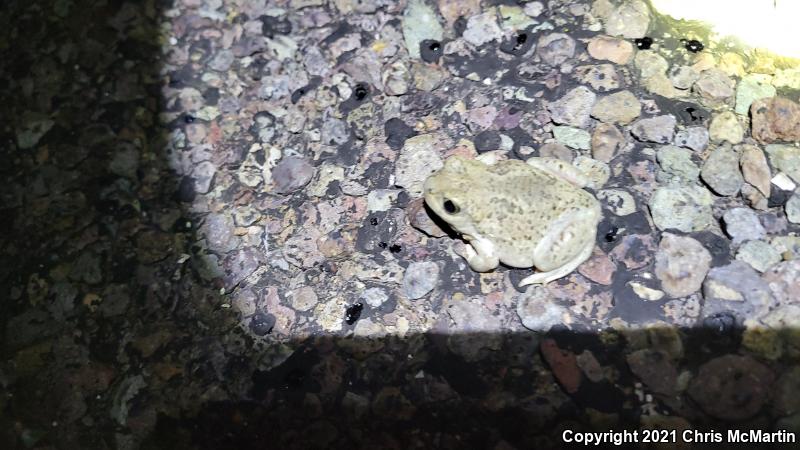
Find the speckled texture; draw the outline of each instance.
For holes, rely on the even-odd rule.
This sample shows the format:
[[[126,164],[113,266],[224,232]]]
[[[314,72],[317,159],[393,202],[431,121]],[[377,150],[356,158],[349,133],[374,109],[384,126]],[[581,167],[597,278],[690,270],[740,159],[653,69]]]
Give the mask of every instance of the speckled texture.
[[[618,0],[444,1],[336,0],[5,0],[0,15],[0,176],[0,449],[387,449],[432,448],[545,449],[563,447],[561,430],[678,429],[798,429],[797,361],[800,224],[795,223],[799,159],[796,143],[770,140],[794,136],[792,114],[770,125],[782,101],[767,100],[754,128],[745,108],[736,113],[743,78],[758,74],[759,92],[797,102],[797,63],[731,47],[699,28],[689,30]],[[501,264],[489,272],[474,272],[459,254],[464,242],[421,198],[423,181],[451,156],[502,161],[551,156],[586,172],[586,193],[603,201],[593,254],[574,271],[543,286],[519,286],[533,271]],[[711,184],[735,179],[738,190],[718,196],[692,168],[704,168],[721,143],[708,134],[711,119],[728,111],[734,112],[744,135],[721,166],[707,172]],[[598,102],[622,89],[634,95],[642,109],[610,124],[591,116]],[[650,50],[636,49],[632,38],[616,37],[631,57],[588,51],[589,43],[631,29],[654,39]],[[679,38],[701,39],[704,51],[687,52]],[[442,26],[425,29],[411,25],[419,13]],[[686,275],[683,264],[703,269]]]
[[[563,277],[588,258],[595,243],[597,225],[602,217],[599,202],[589,193],[569,182],[566,170],[572,167],[557,159],[531,158],[528,164],[514,160],[500,161],[488,166],[482,162],[454,156],[445,161],[444,168],[429,177],[425,183],[425,202],[439,217],[465,236],[474,249],[466,255],[472,269],[483,271],[494,269],[500,262],[515,267],[524,268],[534,266],[541,271],[552,274],[538,274],[533,279],[546,282]],[[526,278],[521,285],[533,284],[532,278]]]

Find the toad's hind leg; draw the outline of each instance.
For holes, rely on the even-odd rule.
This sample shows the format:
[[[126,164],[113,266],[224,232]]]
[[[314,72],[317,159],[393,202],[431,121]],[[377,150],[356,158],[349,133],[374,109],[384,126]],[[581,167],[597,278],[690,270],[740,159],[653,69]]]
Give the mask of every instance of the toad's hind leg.
[[[591,256],[593,250],[593,246],[587,246],[577,256],[563,265],[553,270],[544,272],[538,272],[523,279],[520,283],[520,287],[533,284],[545,284],[551,281],[564,277],[570,273]]]

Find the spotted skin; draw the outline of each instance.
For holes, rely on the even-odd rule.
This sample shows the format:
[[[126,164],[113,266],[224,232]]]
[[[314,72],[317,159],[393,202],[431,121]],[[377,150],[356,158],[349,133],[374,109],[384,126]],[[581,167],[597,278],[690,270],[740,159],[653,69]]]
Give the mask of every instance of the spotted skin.
[[[577,169],[563,161],[551,158],[531,158],[527,163],[515,160],[500,161],[491,165],[457,156],[450,156],[440,170],[427,179],[424,186],[425,201],[432,210],[467,240],[466,259],[472,269],[481,272],[494,269],[500,263],[519,268],[535,268],[537,272],[521,281],[521,285],[542,284],[566,276],[591,255],[602,214],[599,202],[588,192],[582,189],[585,180]]]

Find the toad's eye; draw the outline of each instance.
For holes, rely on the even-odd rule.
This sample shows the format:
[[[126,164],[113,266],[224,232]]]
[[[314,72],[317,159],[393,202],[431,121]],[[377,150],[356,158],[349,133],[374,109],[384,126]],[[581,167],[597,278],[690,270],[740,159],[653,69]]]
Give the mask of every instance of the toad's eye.
[[[446,199],[443,204],[444,210],[449,214],[454,214],[459,213],[460,209],[455,203],[448,199]]]

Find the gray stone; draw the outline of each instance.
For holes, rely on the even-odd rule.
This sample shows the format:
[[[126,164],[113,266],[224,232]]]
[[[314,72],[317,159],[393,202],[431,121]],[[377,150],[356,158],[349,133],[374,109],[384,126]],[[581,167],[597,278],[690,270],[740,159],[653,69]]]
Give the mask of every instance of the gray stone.
[[[625,85],[625,81],[613,64],[599,64],[597,65],[586,65],[577,67],[574,72],[575,76],[579,82],[587,84],[598,92],[606,92],[616,90]]]
[[[749,418],[757,414],[768,400],[774,379],[774,375],[770,369],[749,356],[743,356],[728,354],[711,360],[701,366],[697,375],[691,382],[687,391],[690,397],[710,416],[727,421],[741,421]]]
[[[412,300],[421,298],[434,289],[438,282],[439,278],[439,267],[434,262],[428,261],[423,262],[412,262],[405,271],[402,283],[402,289],[405,297]]]
[[[631,39],[641,38],[645,36],[648,30],[650,21],[649,10],[647,4],[640,0],[631,0],[623,3],[611,10],[609,14],[605,17],[605,28],[607,33],[613,36],[621,36]]]
[[[323,122],[321,129],[321,136],[322,142],[326,145],[340,145],[346,143],[351,135],[345,121],[327,116]]]
[[[736,259],[747,263],[752,267],[759,272],[764,272],[770,267],[780,262],[782,258],[780,253],[774,248],[767,243],[761,240],[752,240],[743,244],[739,249],[736,255]]]
[[[247,247],[242,249],[233,251],[224,257],[221,262],[221,266],[223,270],[223,277],[222,277],[226,292],[230,292],[243,280],[255,271],[263,262],[262,257],[263,253],[257,249],[252,247]]]
[[[553,33],[542,36],[539,40],[537,46],[537,53],[543,62],[552,66],[557,66],[574,56],[576,44],[574,39],[567,34],[559,33]]]
[[[319,300],[317,295],[313,288],[309,286],[303,286],[287,293],[287,297],[289,300],[292,307],[293,308],[298,311],[308,311],[315,307],[318,304]]]
[[[620,216],[625,216],[636,212],[637,208],[634,197],[628,192],[621,189],[605,189],[597,192],[596,197],[614,214]]]
[[[359,297],[372,308],[378,308],[386,302],[389,298],[388,294],[381,288],[373,287],[365,290]]]
[[[708,146],[709,140],[709,132],[705,127],[699,126],[694,127],[688,127],[685,129],[677,132],[673,143],[677,146],[689,148],[695,151],[702,151]]]
[[[200,234],[206,239],[209,249],[215,252],[222,253],[226,253],[236,248],[240,239],[234,233],[235,227],[232,216],[225,214],[210,213],[206,218],[200,228]]]
[[[714,116],[709,126],[709,132],[710,138],[714,141],[726,141],[734,145],[739,143],[743,140],[744,130],[742,126],[739,122],[736,115],[730,111],[725,111]]]
[[[724,196],[731,196],[737,194],[741,188],[744,180],[739,168],[739,155],[727,145],[723,145],[713,150],[706,160],[701,171],[701,178],[718,194]]]
[[[230,50],[222,49],[215,55],[209,63],[210,68],[216,71],[224,72],[229,70],[235,59],[234,53]]]
[[[564,319],[564,315],[568,313],[566,308],[556,303],[546,288],[539,286],[535,286],[530,288],[523,294],[518,297],[516,308],[516,312],[520,319],[524,327],[532,331],[539,331],[544,332],[549,331],[551,327],[563,323]]]
[[[660,147],[656,155],[659,165],[659,170],[656,174],[656,180],[663,184],[673,183],[681,183],[685,184],[690,183],[698,179],[700,170],[697,166],[691,159],[691,153],[689,150],[670,145]]]
[[[596,126],[591,138],[591,142],[592,156],[596,159],[607,163],[616,157],[625,144],[625,137],[616,126],[609,124],[601,123]]]
[[[591,111],[591,115],[602,122],[611,123],[627,124],[639,117],[641,110],[641,104],[636,96],[629,91],[624,90],[600,98],[594,105]]]
[[[769,198],[771,190],[771,172],[765,156],[763,152],[759,147],[752,145],[742,145],[740,148],[740,167],[745,181],[756,188],[765,197]]]
[[[699,73],[693,68],[689,66],[674,66],[669,72],[669,78],[675,88],[683,90],[689,89],[699,77]]]
[[[724,72],[718,69],[711,68],[702,72],[699,78],[695,83],[693,87],[694,92],[700,95],[709,105],[718,105],[723,103],[733,96],[734,92],[734,81]]]
[[[778,302],[785,304],[800,304],[800,298],[797,293],[800,292],[800,259],[794,259],[778,263],[765,272],[761,279],[767,282],[773,295]]]
[[[746,116],[754,100],[772,97],[776,96],[776,88],[770,84],[770,76],[761,74],[750,74],[742,78],[737,87],[736,96],[735,113],[741,115]]]
[[[652,51],[644,51],[637,53],[634,59],[634,64],[642,79],[647,79],[659,75],[664,75],[669,66],[667,60],[657,53]]]
[[[770,144],[765,147],[770,162],[775,169],[785,172],[795,183],[800,183],[800,147],[780,144]]]
[[[567,125],[579,128],[587,128],[590,122],[590,114],[595,103],[596,95],[590,90],[583,86],[578,86],[568,92],[562,97],[556,101],[550,103],[546,106],[550,113],[552,121],[557,124]]]
[[[274,184],[276,193],[288,193],[304,187],[310,181],[314,174],[314,168],[306,159],[298,157],[285,157],[272,169],[272,180]]]
[[[711,255],[700,242],[690,237],[676,235],[669,233],[663,233],[655,259],[655,274],[661,282],[663,290],[672,297],[684,297],[699,290],[706,275],[709,270],[711,261]]]
[[[662,115],[650,118],[641,119],[633,123],[631,127],[631,133],[638,139],[642,141],[666,144],[672,142],[674,136],[676,124],[676,118],[671,115]]]
[[[478,46],[485,44],[492,41],[496,41],[502,39],[503,33],[497,22],[497,10],[494,8],[490,8],[483,13],[470,17],[467,21],[467,26],[463,34],[463,39],[473,45]]]
[[[738,260],[733,260],[728,265],[713,268],[708,273],[703,283],[703,295],[705,299],[702,310],[702,316],[707,317],[726,312],[732,312],[740,324],[746,319],[753,318],[757,313],[762,314],[774,303],[769,286],[749,264]]]
[[[576,149],[588,150],[591,145],[591,135],[586,131],[582,129],[568,126],[556,126],[552,128],[554,136],[558,142],[568,147]]]
[[[409,54],[412,58],[420,58],[420,43],[424,40],[428,39],[441,41],[443,34],[443,28],[439,22],[437,12],[423,0],[410,0],[403,14],[402,25],[403,34],[407,50]]]
[[[749,240],[756,240],[761,239],[766,236],[766,232],[760,221],[756,212],[748,208],[734,208],[724,212],[723,219],[726,233],[733,239],[734,246]]]
[[[704,187],[696,186],[671,186],[659,187],[654,193],[649,204],[650,213],[656,226],[661,230],[673,228],[685,232],[699,231],[707,228],[714,220],[711,209],[713,201],[711,194]]]
[[[602,187],[610,179],[610,167],[604,162],[590,158],[586,156],[580,155],[575,158],[573,165],[586,177],[587,181],[586,187],[597,190]]]
[[[800,224],[800,190],[797,190],[790,198],[785,205],[785,211],[788,221],[796,224]]]
[[[443,166],[443,162],[436,149],[438,140],[437,136],[429,134],[412,137],[406,140],[395,165],[395,184],[406,189],[410,195],[416,197],[421,195],[423,191],[422,187],[426,178]]]
[[[202,161],[193,168],[192,177],[194,180],[194,189],[196,193],[203,194],[208,193],[211,187],[212,181],[216,172],[216,165],[209,161]]]

